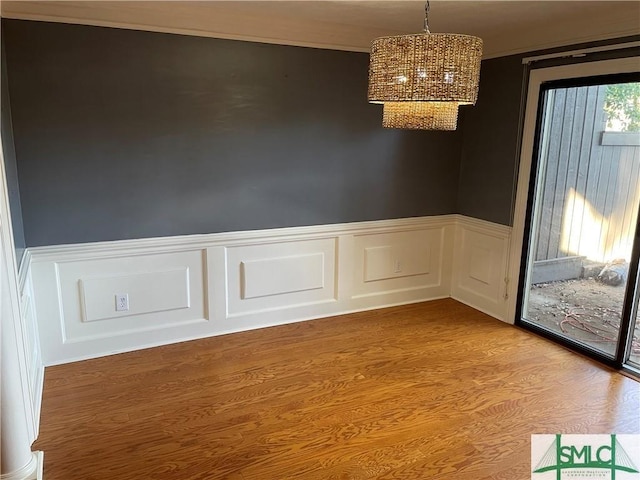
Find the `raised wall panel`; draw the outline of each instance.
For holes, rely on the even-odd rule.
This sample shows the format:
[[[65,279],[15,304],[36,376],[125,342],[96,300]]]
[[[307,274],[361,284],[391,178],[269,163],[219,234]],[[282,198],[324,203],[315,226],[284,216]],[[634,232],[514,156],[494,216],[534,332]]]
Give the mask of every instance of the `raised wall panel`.
[[[226,248],[228,317],[271,310],[336,301],[336,237],[293,242],[271,243],[234,246]]]
[[[189,267],[184,267],[174,270],[93,278],[80,278],[81,301],[84,307],[83,321],[89,322],[131,316],[189,308],[190,304],[189,277]],[[127,294],[129,301],[129,309],[125,311],[118,311],[115,307],[115,301],[116,295]]]
[[[324,288],[324,270],[325,264],[323,252],[311,254],[246,261],[241,262],[242,291],[241,298],[246,299],[299,292]]]
[[[495,237],[468,230],[463,230],[461,244],[462,248],[460,276],[458,286],[471,290],[477,295],[483,296],[488,300],[495,302],[499,299],[504,272],[501,268],[503,266],[501,260],[503,240]]]
[[[406,277],[416,275],[427,275],[430,273],[431,257],[431,249],[429,245],[419,245],[413,246],[402,243],[397,244],[372,247],[368,247],[364,249],[364,282],[371,282],[396,278]]]
[[[34,307],[33,288],[28,265],[26,265],[27,271],[20,275],[20,301],[21,325],[23,333],[22,337],[24,344],[26,373],[30,404],[27,409],[31,416],[28,420],[28,424],[32,442],[38,437],[40,413],[44,379],[44,369],[41,352],[37,321]]]
[[[55,264],[60,288],[60,299],[64,342],[78,342],[104,337],[109,337],[179,325],[206,321],[205,270],[202,250],[193,251],[62,262]],[[129,311],[116,311],[115,294],[127,294],[129,298]]]
[[[430,289],[437,297],[439,290],[445,297],[448,285],[443,284],[443,264],[445,227],[432,228],[390,233],[359,235],[354,237],[354,267],[353,294],[354,298],[412,291],[418,289]]]
[[[495,259],[491,249],[483,246],[478,246],[474,245],[469,250],[469,254],[468,275],[469,279],[485,285],[490,286],[493,280],[495,270],[492,261]]]
[[[510,228],[469,219],[462,217],[457,228],[455,249],[456,253],[453,264],[453,282],[451,292],[451,296],[497,318],[505,320],[506,304],[505,294],[506,290],[507,260]]]

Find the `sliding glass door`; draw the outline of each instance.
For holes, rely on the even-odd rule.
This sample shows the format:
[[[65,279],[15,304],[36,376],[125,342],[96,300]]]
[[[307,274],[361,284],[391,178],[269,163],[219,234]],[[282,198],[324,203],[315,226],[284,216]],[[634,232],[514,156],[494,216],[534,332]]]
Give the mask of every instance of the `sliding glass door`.
[[[640,202],[640,75],[633,73],[551,81],[541,85],[532,166],[517,317],[518,323],[579,349],[616,364],[627,362],[637,367],[640,363],[640,328],[638,324],[638,264],[640,253],[638,218]]]

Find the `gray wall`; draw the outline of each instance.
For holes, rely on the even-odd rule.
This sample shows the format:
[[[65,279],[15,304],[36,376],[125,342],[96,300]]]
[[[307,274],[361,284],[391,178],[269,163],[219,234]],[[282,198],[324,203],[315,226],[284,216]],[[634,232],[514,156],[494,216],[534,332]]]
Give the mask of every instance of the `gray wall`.
[[[518,132],[520,124],[520,107],[523,73],[522,56],[511,56],[483,61],[481,67],[480,90],[476,107],[462,107],[463,117],[463,145],[460,163],[460,172],[457,209],[458,213],[510,226],[512,222],[512,206],[515,193],[515,177],[519,156]]]
[[[461,107],[463,142],[460,166],[457,209],[458,213],[506,225],[512,225],[516,186],[516,179],[520,152],[521,102],[523,95],[524,79],[529,77],[522,63],[522,58],[604,45],[639,41],[640,35],[622,38],[591,42],[482,61],[479,98],[476,107]],[[558,58],[534,63],[531,68],[539,68],[638,55],[640,49],[632,48],[595,53],[583,58]]]
[[[371,220],[452,213],[456,211],[462,133],[385,130],[381,127],[381,107],[366,102],[368,53],[340,52],[115,29],[3,19],[26,245],[31,246]]]
[[[0,105],[1,114],[0,122],[3,154],[8,193],[17,263],[19,264],[21,260],[26,246],[23,225],[21,202],[14,145],[9,92],[7,77],[7,71],[4,44],[2,40],[1,55],[1,73],[0,88],[1,92]]]
[[[475,107],[462,107],[457,133],[382,130],[380,107],[366,103],[368,54],[321,50],[112,29],[3,19],[21,197],[14,172],[10,182],[17,245],[23,246],[21,223],[28,246],[319,224],[455,213],[511,225],[518,159],[521,94],[524,71],[520,55],[482,61],[479,101]],[[527,53],[532,55],[640,39],[636,36]],[[539,63],[538,67],[577,61],[582,59],[562,59]],[[3,108],[3,137],[8,126]],[[599,55],[630,55],[622,51]],[[3,97],[8,92],[3,78]]]

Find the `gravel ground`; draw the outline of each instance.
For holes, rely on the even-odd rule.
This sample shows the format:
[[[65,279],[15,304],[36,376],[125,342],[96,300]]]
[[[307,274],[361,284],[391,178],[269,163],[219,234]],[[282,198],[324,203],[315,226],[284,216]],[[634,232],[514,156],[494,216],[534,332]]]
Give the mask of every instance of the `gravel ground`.
[[[525,317],[554,331],[561,332],[572,338],[588,344],[612,354],[615,350],[625,290],[625,285],[615,287],[603,284],[591,278],[537,284],[532,287],[529,294],[528,308]],[[633,356],[633,360],[640,361],[640,324],[635,328]]]

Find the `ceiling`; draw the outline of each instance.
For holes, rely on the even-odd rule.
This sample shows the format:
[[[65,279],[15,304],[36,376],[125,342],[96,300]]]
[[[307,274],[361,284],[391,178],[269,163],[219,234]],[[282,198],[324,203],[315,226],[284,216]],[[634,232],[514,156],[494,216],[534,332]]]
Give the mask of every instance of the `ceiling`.
[[[368,51],[372,40],[380,36],[420,32],[423,26],[425,2],[396,0],[384,1],[316,1],[310,0],[288,1],[1,1],[2,17],[105,26],[274,43],[356,51]],[[640,34],[640,1],[492,1],[432,0],[429,23],[431,32],[475,34],[484,40],[484,57],[489,58],[582,42]]]

